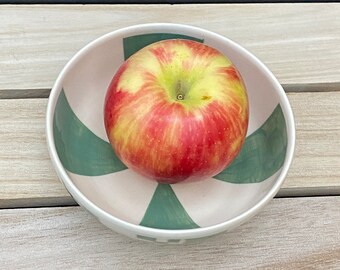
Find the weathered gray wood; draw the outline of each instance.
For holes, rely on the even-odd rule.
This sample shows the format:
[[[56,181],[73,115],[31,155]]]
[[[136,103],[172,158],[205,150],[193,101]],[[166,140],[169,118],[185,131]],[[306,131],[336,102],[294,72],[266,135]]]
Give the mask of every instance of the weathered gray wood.
[[[2,96],[10,96],[17,93],[9,90],[38,89],[42,90],[51,88],[59,72],[66,63],[78,50],[91,41],[104,34],[120,28],[136,24],[155,22],[168,22],[188,24],[214,31],[232,39],[244,46],[260,58],[284,84],[300,84],[339,83],[340,57],[340,22],[338,18],[340,11],[340,5],[332,3],[316,4],[252,4],[230,5],[226,4],[188,5],[32,5],[0,5],[0,87]]]
[[[0,208],[30,206],[63,205],[72,205],[74,202],[57,178],[48,155],[45,137],[45,115],[47,99],[8,99],[0,101]],[[296,118],[297,138],[295,158],[287,178],[278,196],[292,196],[340,194],[340,110],[340,92],[319,93],[289,93],[288,95]]]
[[[288,95],[294,114],[297,133],[296,140],[296,149],[293,163],[284,187],[291,188],[307,187],[314,188],[331,187],[340,188],[340,109],[340,92],[329,92],[327,93],[289,93]]]
[[[0,208],[76,205],[56,176],[48,156],[45,139],[45,111],[49,92],[59,72],[73,54],[89,42],[103,34],[132,24],[152,22],[173,22],[193,25],[217,32],[236,41],[257,55],[277,76],[287,92],[295,114],[297,133],[297,145],[295,157],[292,167],[278,196],[340,195],[340,45],[340,4],[323,4],[167,5],[0,5]],[[254,219],[232,232],[179,246],[171,246],[135,241],[110,231],[80,207],[61,207],[14,209],[0,210],[0,269],[7,269],[244,269],[248,268],[265,269],[340,269],[340,196],[302,198],[276,198]]]
[[[39,199],[46,203],[46,197],[52,203],[57,197],[70,198],[67,192],[59,181],[53,168],[47,150],[47,146],[45,138],[45,117],[46,113],[47,99],[9,99],[7,100],[0,100],[0,208],[7,207],[15,207],[28,205],[32,202],[25,204],[25,199],[31,199],[35,200],[34,206],[38,204]]]
[[[274,199],[261,213],[247,223],[229,233],[223,233],[217,236],[176,246],[144,242],[130,239],[113,232],[106,228],[83,209],[78,207],[22,209],[0,210],[0,264],[3,269],[149,269],[306,269],[340,269],[340,263],[340,214],[339,209],[340,197],[314,197],[306,198]]]

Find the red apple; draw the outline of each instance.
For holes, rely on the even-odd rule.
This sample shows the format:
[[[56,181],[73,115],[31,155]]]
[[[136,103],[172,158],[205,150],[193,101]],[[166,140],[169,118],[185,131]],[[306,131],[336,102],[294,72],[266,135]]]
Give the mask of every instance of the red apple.
[[[230,60],[217,50],[198,42],[179,39],[174,39],[154,43],[138,51],[125,61],[114,76],[110,85],[106,96],[104,113],[105,125],[108,137],[117,155],[127,167],[149,178],[162,183],[175,183],[183,181],[204,179],[216,175],[229,165],[238,154],[245,139],[248,123],[248,102],[246,90],[240,75]]]

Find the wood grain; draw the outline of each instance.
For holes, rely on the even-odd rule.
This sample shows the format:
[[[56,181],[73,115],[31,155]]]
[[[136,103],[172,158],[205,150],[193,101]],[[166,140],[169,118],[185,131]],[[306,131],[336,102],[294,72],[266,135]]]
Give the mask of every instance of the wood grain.
[[[0,5],[0,226],[0,264],[2,269],[38,269],[42,268],[65,269],[241,269],[252,267],[259,269],[340,269],[340,214],[339,210],[340,196],[314,197],[298,197],[313,195],[340,195],[340,19],[340,5],[336,3],[310,4],[286,4],[128,5]],[[284,86],[294,111],[296,121],[297,141],[294,161],[287,178],[277,197],[298,196],[297,198],[276,198],[258,215],[249,222],[232,232],[179,246],[163,245],[132,240],[108,230],[82,208],[78,207],[57,178],[48,155],[45,137],[45,113],[49,92],[61,69],[72,56],[87,43],[104,34],[129,25],[151,22],[170,22],[188,24],[214,31],[232,39],[251,51],[270,68]],[[46,206],[50,208],[26,208]]]
[[[49,158],[45,136],[45,117],[46,113],[47,99],[16,99],[12,100],[0,100],[0,202],[0,207],[12,206],[14,207],[22,205],[24,199],[41,199],[48,198],[52,201],[59,197],[69,200],[69,195],[57,178]],[[13,204],[13,199],[18,200]]]
[[[340,183],[340,110],[340,92],[330,92],[328,93],[289,93],[288,95],[295,117],[295,123],[297,132],[295,157],[287,179],[284,185],[285,188],[297,188],[301,187],[308,188],[319,187],[317,188],[328,187],[334,187],[339,193]]]
[[[50,161],[45,140],[45,113],[48,99],[2,99],[0,105],[0,208],[31,206],[64,205],[75,204],[62,185],[58,180]],[[287,178],[278,196],[296,196],[311,195],[340,194],[340,110],[340,92],[322,92],[318,93],[289,93],[288,96],[294,112],[296,120],[297,137],[295,158]]]
[[[19,5],[0,5],[0,94],[4,97],[14,94],[18,96],[17,90],[28,91],[35,89],[41,90],[50,89],[58,74],[67,61],[81,48],[91,41],[104,34],[120,28],[136,24],[155,22],[168,22],[188,24],[204,28],[221,34],[239,43],[259,57],[269,67],[283,84],[338,84],[340,80],[340,21],[338,17],[340,10],[340,5],[332,3],[324,4],[295,4],[254,4],[230,5],[226,4],[188,5]]]
[[[314,197],[312,198],[293,198],[275,199],[258,215],[250,221],[231,232],[225,233],[198,241],[188,242],[183,245],[168,245],[137,241],[128,238],[111,231],[102,225],[82,208],[78,207],[23,209],[0,210],[0,237],[1,241],[0,252],[0,263],[3,269],[95,269],[230,269],[246,269],[250,266],[259,269],[340,269],[340,236],[339,232],[340,222],[340,197]]]

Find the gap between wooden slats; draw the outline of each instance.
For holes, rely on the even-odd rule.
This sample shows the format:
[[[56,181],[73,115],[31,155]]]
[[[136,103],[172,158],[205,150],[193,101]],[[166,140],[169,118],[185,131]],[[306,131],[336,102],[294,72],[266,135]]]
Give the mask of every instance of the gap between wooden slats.
[[[322,83],[300,84],[283,84],[282,86],[286,93],[301,92],[331,92],[340,91],[340,82],[338,83]],[[0,89],[0,99],[14,99],[35,98],[48,98],[50,93],[51,89],[47,88],[42,88],[40,89]]]

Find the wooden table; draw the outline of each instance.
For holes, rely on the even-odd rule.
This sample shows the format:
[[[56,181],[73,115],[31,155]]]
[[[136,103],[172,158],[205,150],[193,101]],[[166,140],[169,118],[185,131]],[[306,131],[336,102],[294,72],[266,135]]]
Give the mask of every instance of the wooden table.
[[[340,18],[340,4],[239,4],[173,5],[39,5],[35,6],[17,5],[0,5],[0,265],[0,269],[39,268],[190,269],[241,269],[248,268],[271,269],[340,269]],[[297,140],[295,158],[285,183],[275,199],[258,215],[250,221],[232,232],[203,240],[176,246],[135,241],[110,231],[74,202],[57,178],[48,156],[45,138],[45,114],[49,92],[60,70],[75,52],[94,39],[105,33],[130,25],[149,22],[171,22],[189,24],[217,32],[238,42],[259,57],[275,74],[286,90],[296,118]]]

